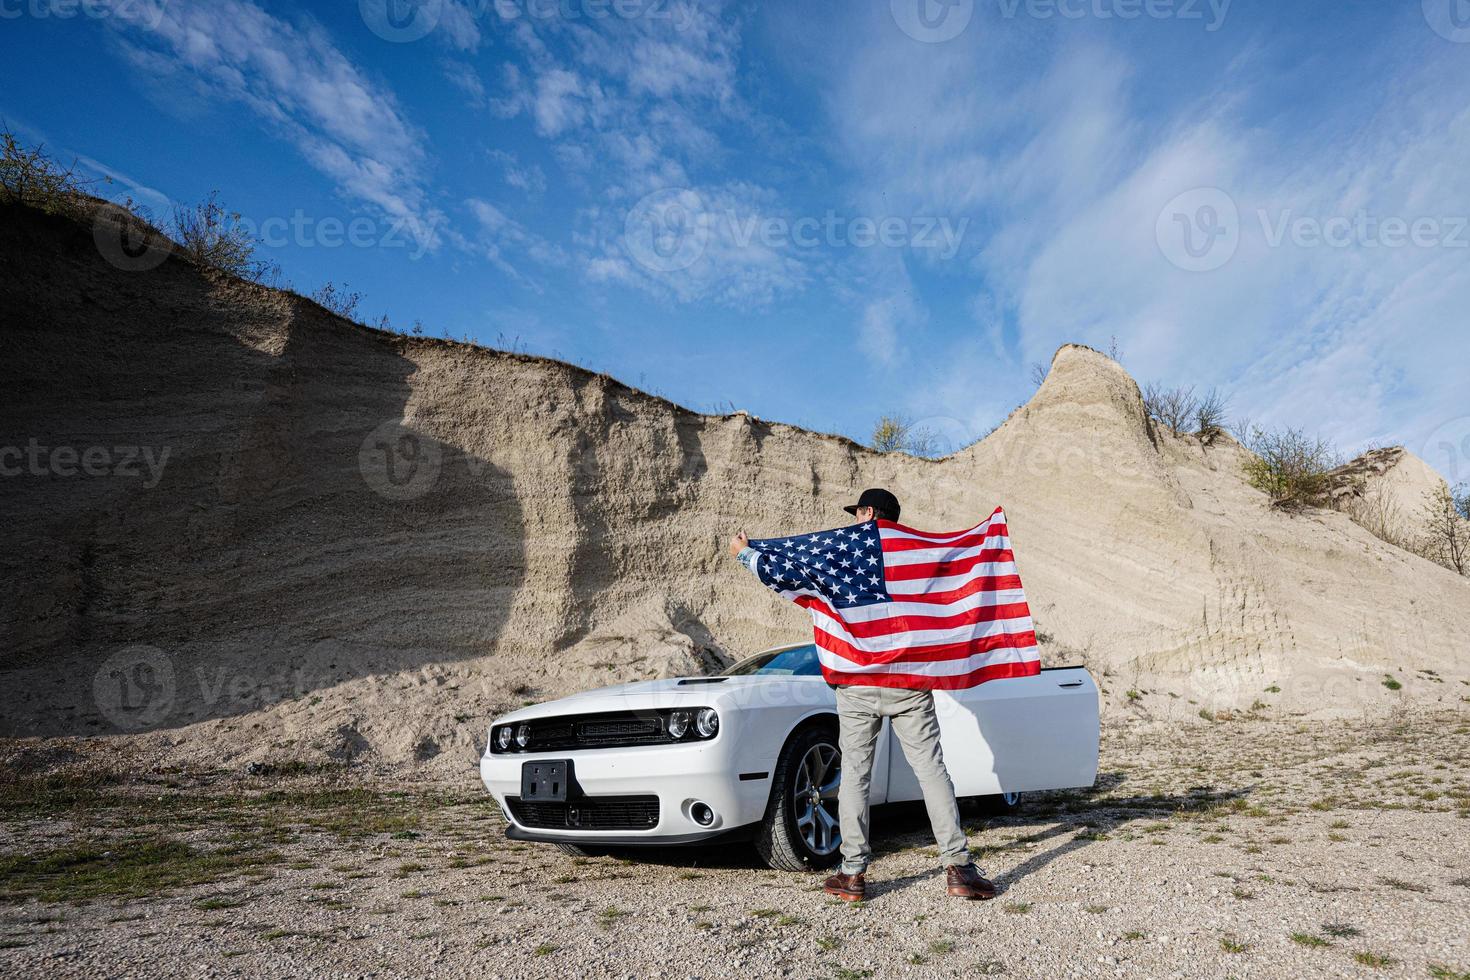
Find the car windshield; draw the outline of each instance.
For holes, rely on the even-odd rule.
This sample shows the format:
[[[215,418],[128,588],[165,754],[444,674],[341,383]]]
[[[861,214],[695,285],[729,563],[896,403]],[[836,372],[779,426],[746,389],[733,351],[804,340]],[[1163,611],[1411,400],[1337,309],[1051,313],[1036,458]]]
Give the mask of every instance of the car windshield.
[[[787,649],[762,653],[738,663],[726,672],[726,676],[755,675],[817,676],[821,673],[815,646],[808,644]]]

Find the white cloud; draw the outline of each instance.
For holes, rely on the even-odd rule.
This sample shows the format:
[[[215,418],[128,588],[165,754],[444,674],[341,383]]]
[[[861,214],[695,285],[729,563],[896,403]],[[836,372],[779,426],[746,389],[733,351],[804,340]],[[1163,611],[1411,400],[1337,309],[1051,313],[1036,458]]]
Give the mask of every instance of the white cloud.
[[[1117,335],[1128,367],[1140,378],[1229,387],[1234,411],[1267,423],[1313,427],[1351,449],[1368,440],[1402,441],[1415,449],[1440,423],[1467,416],[1456,379],[1470,358],[1462,311],[1470,306],[1470,249],[1271,243],[1268,229],[1285,217],[1323,221],[1364,210],[1378,217],[1458,219],[1470,215],[1470,188],[1456,164],[1470,152],[1470,81],[1448,48],[1405,43],[1399,73],[1366,90],[1373,101],[1302,133],[1257,115],[1271,103],[1261,50],[1250,48],[1200,89],[1177,93],[1138,86],[1135,62],[1116,49],[1086,42],[1049,51],[1041,68],[1008,64],[1005,45],[915,45],[880,29],[848,46],[854,57],[828,66],[833,133],[866,199],[909,213],[971,214],[987,236],[968,276],[984,286],[969,358],[953,357],[955,377],[999,349],[1021,378],[1028,361],[1047,361],[1060,343],[1078,341],[1104,348]],[[1240,246],[1223,268],[1195,273],[1170,264],[1155,229],[1165,205],[1182,192],[1211,187],[1224,189],[1240,208]],[[973,392],[939,380],[932,388],[951,391],[957,417]]]
[[[291,24],[244,0],[217,0],[208,4],[157,4],[149,17],[107,17],[130,60],[145,71],[192,79],[209,96],[245,104],[260,120],[296,145],[311,164],[338,183],[345,193],[374,206],[403,225],[422,246],[434,247],[445,218],[428,204],[420,173],[425,158],[420,132],[405,119],[392,93],[375,84],[337,49],[323,29],[309,20]]]
[[[481,34],[473,11],[466,5],[455,0],[443,0],[438,26],[451,45],[461,50],[472,52],[478,50],[482,40]]]
[[[769,190],[720,179],[700,180],[696,173],[714,168],[729,151],[714,130],[722,124],[747,122],[751,114],[736,93],[739,24],[714,5],[678,5],[675,17],[611,17],[583,22],[557,18],[507,17],[505,27],[524,64],[506,65],[490,106],[501,117],[526,116],[565,172],[601,190],[600,207],[585,210],[575,239],[584,250],[579,265],[590,280],[631,286],[672,301],[764,304],[793,291],[810,276],[805,257],[778,245],[743,238],[739,222],[771,213],[776,203]],[[704,202],[708,234],[696,261],[675,271],[652,268],[630,255],[623,235],[630,210],[645,194],[690,189]],[[535,174],[525,174],[527,189],[536,187]]]
[[[569,129],[581,124],[587,117],[587,107],[584,100],[587,96],[583,83],[576,73],[560,69],[553,69],[542,74],[537,80],[532,110],[538,134],[547,137],[555,137]]]
[[[1458,408],[1449,403],[1450,373],[1460,373],[1470,350],[1461,313],[1470,306],[1470,232],[1460,243],[1391,247],[1381,242],[1374,223],[1398,217],[1408,226],[1422,218],[1445,233],[1470,215],[1470,187],[1434,163],[1470,153],[1470,112],[1461,100],[1447,100],[1403,113],[1392,136],[1369,129],[1287,156],[1272,135],[1223,116],[1168,135],[1121,183],[1070,218],[1015,265],[1017,308],[1025,356],[1042,357],[1068,338],[1098,343],[1114,333],[1123,338],[1130,365],[1140,376],[1231,386],[1235,410],[1265,422],[1317,429],[1350,449],[1370,440],[1417,442]],[[1172,266],[1155,237],[1157,217],[1174,195],[1200,187],[1224,189],[1239,210],[1239,246],[1226,264],[1210,272],[1191,272]],[[1346,234],[1335,246],[1309,237],[1330,222]],[[1291,228],[1303,229],[1310,236],[1294,243]]]
[[[664,211],[645,212],[646,199],[635,202],[622,190],[613,206],[585,209],[577,239],[584,247],[583,267],[590,279],[635,287],[661,299],[686,303],[700,301],[741,308],[760,308],[800,292],[812,278],[816,257],[802,255],[788,238],[767,235],[765,222],[776,199],[772,190],[737,182],[675,191],[682,203],[675,222]],[[669,191],[661,189],[651,196],[656,199]]]
[[[539,293],[544,289],[540,282],[515,263],[525,256],[540,267],[564,266],[569,260],[560,247],[538,235],[508,216],[491,202],[471,197],[465,201],[467,208],[478,224],[478,232],[470,246],[477,250],[506,275],[523,285]]]
[[[486,92],[483,82],[472,66],[466,63],[449,60],[444,63],[443,70],[446,79],[467,96],[470,108],[480,108],[486,105]]]
[[[858,338],[861,349],[870,360],[884,367],[893,367],[903,359],[903,337],[920,321],[920,314],[910,294],[900,294],[872,301],[864,309],[859,325]]]
[[[522,165],[514,154],[501,150],[491,150],[488,155],[491,161],[500,165],[507,185],[530,196],[540,195],[546,189],[546,176],[538,165]]]

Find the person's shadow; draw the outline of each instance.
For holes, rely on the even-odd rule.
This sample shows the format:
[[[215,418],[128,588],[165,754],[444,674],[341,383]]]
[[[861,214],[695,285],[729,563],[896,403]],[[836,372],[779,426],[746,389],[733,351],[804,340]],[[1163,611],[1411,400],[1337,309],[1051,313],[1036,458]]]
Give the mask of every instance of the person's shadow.
[[[1061,858],[1098,842],[1136,821],[1157,820],[1182,813],[1198,813],[1248,796],[1254,787],[1227,790],[1196,786],[1183,794],[1108,795],[1126,780],[1120,772],[1100,772],[1092,788],[1025,793],[1017,812],[997,817],[976,815],[977,801],[961,799],[961,816],[978,865],[985,867],[988,857],[1008,851],[1050,842],[1057,842],[992,878],[999,894],[1004,894],[1012,885]],[[927,814],[921,802],[888,805],[874,810],[883,822],[874,821],[875,857],[933,844]],[[868,883],[870,899],[934,879],[932,870]],[[1052,825],[994,847],[986,847],[985,833],[1009,826],[1023,825],[1039,821],[1055,821]]]

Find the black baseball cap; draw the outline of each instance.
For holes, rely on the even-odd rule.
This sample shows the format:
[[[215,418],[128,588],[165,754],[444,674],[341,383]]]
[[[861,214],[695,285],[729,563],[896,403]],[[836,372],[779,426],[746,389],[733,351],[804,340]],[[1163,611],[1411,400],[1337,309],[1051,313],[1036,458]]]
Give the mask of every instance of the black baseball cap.
[[[898,500],[889,490],[878,488],[871,488],[863,491],[856,504],[848,505],[843,508],[846,512],[855,516],[857,509],[864,507],[872,507],[880,517],[894,522],[898,521],[900,514],[900,505]]]

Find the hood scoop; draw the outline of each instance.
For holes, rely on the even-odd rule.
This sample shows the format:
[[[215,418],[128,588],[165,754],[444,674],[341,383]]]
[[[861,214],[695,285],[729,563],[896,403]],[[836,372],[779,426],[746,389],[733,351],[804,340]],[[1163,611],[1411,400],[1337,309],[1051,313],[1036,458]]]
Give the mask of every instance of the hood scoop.
[[[683,678],[678,681],[678,686],[690,685],[713,684],[722,683],[729,678],[720,676],[722,677],[711,677]]]

